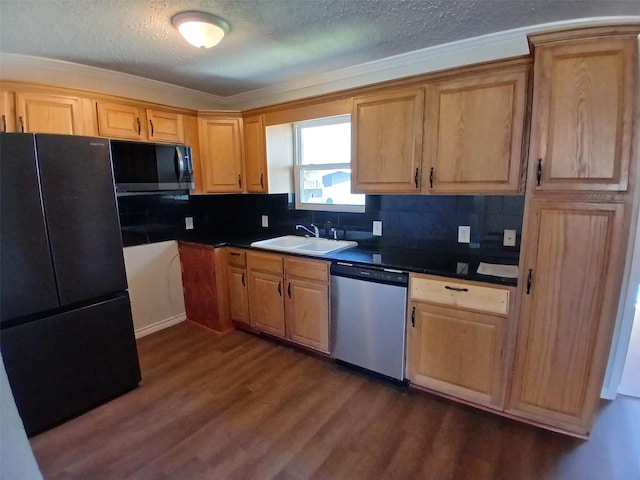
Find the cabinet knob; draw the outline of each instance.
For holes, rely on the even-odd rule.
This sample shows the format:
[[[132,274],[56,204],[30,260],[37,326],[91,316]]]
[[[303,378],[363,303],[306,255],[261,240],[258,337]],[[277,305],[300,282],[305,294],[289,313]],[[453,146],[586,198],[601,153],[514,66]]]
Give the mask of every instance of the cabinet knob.
[[[21,133],[24,133],[25,131],[24,125],[24,121],[22,116],[19,116],[19,120]]]
[[[260,182],[261,188],[264,188],[264,174],[260,174]]]
[[[141,133],[141,122],[139,117],[136,118],[137,124],[137,134],[140,135]]]
[[[433,188],[434,173],[434,169],[433,166],[430,170],[429,183],[430,181],[430,188]]]
[[[280,281],[278,284],[278,292],[281,297],[282,295],[282,285]]]
[[[528,274],[527,281],[527,285],[526,294],[529,295],[531,290],[532,282],[532,269],[529,269]]]
[[[7,131],[6,116],[3,113],[2,118],[3,130],[2,130],[5,134]]]
[[[419,187],[419,168],[416,168],[415,171],[414,179],[415,187],[417,190]]]
[[[150,126],[150,132],[152,138],[154,135],[154,126],[151,119],[149,120]]]
[[[245,279],[245,274],[243,271],[241,279],[241,281],[244,288],[246,286]]]
[[[240,190],[242,187],[242,181],[241,174],[238,174],[238,183]]]
[[[289,281],[287,289],[288,296],[291,300],[292,297],[291,288],[291,284]]]

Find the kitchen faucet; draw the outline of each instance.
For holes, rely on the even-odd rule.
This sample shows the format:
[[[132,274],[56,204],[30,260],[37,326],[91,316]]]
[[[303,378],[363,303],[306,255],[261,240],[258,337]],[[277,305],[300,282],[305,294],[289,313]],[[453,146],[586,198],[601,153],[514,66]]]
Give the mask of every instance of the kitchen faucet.
[[[313,231],[303,225],[299,224],[295,226],[296,230],[298,229],[302,229],[313,235],[314,237],[319,238],[319,231],[318,227],[314,224],[311,224],[311,227],[313,227]]]

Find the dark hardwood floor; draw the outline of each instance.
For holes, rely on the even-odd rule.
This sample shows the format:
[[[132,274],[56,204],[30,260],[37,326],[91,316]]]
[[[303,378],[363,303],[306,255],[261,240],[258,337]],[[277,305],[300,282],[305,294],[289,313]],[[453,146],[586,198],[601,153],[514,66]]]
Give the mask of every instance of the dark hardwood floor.
[[[640,479],[640,400],[622,397],[612,402],[603,401],[592,435],[588,441],[565,437],[427,394],[376,381],[296,350],[238,330],[220,337],[192,324],[183,323],[138,340],[143,380],[138,389],[30,440],[45,479],[412,479],[471,479],[486,480],[554,479],[587,480]]]

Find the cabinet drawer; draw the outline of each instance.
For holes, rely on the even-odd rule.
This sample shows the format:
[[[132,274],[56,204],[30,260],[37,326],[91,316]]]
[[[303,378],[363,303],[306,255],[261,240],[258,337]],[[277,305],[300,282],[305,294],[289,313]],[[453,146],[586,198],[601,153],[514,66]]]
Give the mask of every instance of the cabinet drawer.
[[[286,258],[285,260],[286,272],[288,277],[296,277],[325,282],[328,282],[329,268],[329,262],[304,259],[292,258]]]
[[[281,256],[276,254],[261,253],[255,252],[247,252],[246,259],[248,270],[257,271],[282,275],[283,271],[283,261]]]
[[[228,264],[235,267],[242,268],[246,268],[246,253],[244,250],[232,248],[228,248]]]
[[[423,301],[436,304],[448,305],[503,315],[508,315],[510,290],[446,280],[423,276],[412,275],[410,281],[411,300]]]

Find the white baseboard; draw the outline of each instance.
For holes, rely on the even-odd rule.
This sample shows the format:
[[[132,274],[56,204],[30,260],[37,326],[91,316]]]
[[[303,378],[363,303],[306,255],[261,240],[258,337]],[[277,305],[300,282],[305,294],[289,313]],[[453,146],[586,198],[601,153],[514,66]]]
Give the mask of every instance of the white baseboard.
[[[135,330],[135,338],[137,339],[156,332],[169,327],[177,324],[186,320],[186,313],[181,313],[181,314],[162,320],[151,325],[146,326]]]

